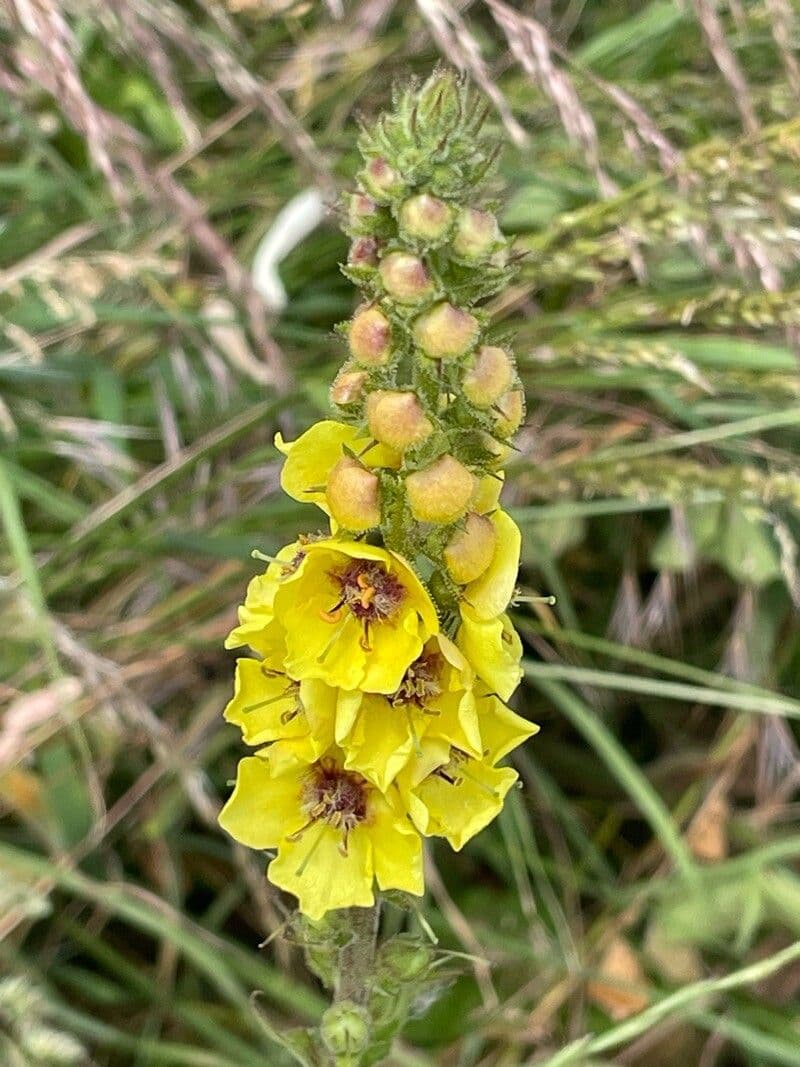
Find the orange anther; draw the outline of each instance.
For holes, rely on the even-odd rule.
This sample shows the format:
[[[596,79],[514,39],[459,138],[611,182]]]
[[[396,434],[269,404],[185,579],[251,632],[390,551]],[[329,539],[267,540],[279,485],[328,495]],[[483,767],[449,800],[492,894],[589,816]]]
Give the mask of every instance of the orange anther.
[[[319,610],[319,617],[324,621],[332,624],[338,622],[341,618],[342,612],[342,608],[340,607],[330,611]]]

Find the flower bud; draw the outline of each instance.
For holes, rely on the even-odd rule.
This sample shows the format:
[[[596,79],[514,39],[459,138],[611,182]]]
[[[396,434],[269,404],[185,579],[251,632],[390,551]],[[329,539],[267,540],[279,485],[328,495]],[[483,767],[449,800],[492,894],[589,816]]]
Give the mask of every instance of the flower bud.
[[[443,553],[447,568],[452,578],[459,584],[466,584],[478,578],[489,566],[492,561],[496,542],[496,534],[494,526],[490,519],[475,512],[469,512],[466,517],[463,529],[457,530],[446,545]]]
[[[345,529],[358,532],[367,530],[380,525],[380,486],[378,476],[364,467],[355,459],[349,456],[343,456],[330,471],[325,492],[326,500],[332,516]]]
[[[330,399],[333,404],[344,406],[357,402],[362,398],[365,384],[368,377],[367,371],[361,370],[354,370],[352,364],[345,364],[338,373],[330,389]]]
[[[381,946],[378,959],[378,968],[387,972],[396,982],[409,983],[421,978],[429,969],[434,957],[432,947],[413,935],[401,934],[391,938]]]
[[[463,393],[475,406],[483,408],[489,407],[508,391],[512,385],[514,374],[513,364],[509,356],[502,347],[485,345],[480,347],[471,359],[462,382]]]
[[[484,258],[493,252],[502,239],[496,219],[491,213],[469,208],[462,211],[457,220],[455,233],[452,244],[454,253],[459,257],[470,262],[475,262]]]
[[[373,267],[378,265],[378,252],[381,246],[379,241],[372,237],[362,236],[355,239],[351,244],[348,255],[348,264],[352,266],[371,266]]]
[[[369,1046],[371,1037],[369,1016],[365,1009],[351,1001],[342,1001],[325,1010],[320,1025],[320,1036],[326,1048],[333,1057],[354,1057],[364,1052]]]
[[[377,307],[367,306],[357,311],[350,323],[348,337],[351,354],[358,363],[369,366],[378,366],[388,362],[391,355],[391,328],[389,320]]]
[[[401,303],[410,304],[418,303],[433,292],[433,284],[426,266],[420,258],[404,252],[391,252],[381,261],[379,270],[386,292]]]
[[[370,394],[367,400],[367,414],[370,433],[378,441],[394,451],[402,453],[408,448],[426,439],[432,432],[434,428],[432,423],[425,413],[415,393],[411,392],[377,391]]]
[[[455,522],[465,513],[475,487],[475,477],[452,455],[445,455],[428,466],[407,476],[405,484],[407,497],[412,514],[417,521],[445,524]]]
[[[482,433],[481,440],[487,454],[486,464],[496,469],[503,466],[508,460],[512,454],[513,450],[511,447],[497,440],[490,433]]]
[[[512,436],[519,428],[523,421],[525,414],[525,403],[524,394],[521,389],[514,389],[504,394],[494,406],[497,416],[494,429],[496,434],[503,438]]]
[[[355,193],[350,196],[348,204],[348,219],[351,229],[358,233],[370,233],[378,214],[378,206],[372,198],[361,193]]]
[[[398,174],[384,158],[378,157],[369,161],[366,166],[359,175],[361,183],[370,195],[379,203],[387,203],[401,194],[404,188],[404,184]]]
[[[426,241],[435,241],[444,236],[450,225],[452,214],[450,207],[443,201],[426,193],[421,193],[405,201],[400,208],[399,221],[401,229],[410,237]]]
[[[478,337],[479,327],[477,319],[467,312],[447,302],[441,302],[417,318],[413,328],[414,339],[422,351],[431,358],[439,359],[460,357],[471,349]]]

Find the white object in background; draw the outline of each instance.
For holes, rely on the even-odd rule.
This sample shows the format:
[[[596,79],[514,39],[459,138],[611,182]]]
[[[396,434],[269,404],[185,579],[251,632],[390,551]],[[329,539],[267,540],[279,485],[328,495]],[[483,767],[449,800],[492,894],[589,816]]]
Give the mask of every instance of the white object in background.
[[[280,313],[287,305],[287,295],[277,269],[279,263],[307,236],[316,228],[326,215],[326,209],[321,192],[315,188],[309,188],[296,196],[285,205],[279,213],[257,247],[252,266],[253,287],[258,291],[271,311]]]

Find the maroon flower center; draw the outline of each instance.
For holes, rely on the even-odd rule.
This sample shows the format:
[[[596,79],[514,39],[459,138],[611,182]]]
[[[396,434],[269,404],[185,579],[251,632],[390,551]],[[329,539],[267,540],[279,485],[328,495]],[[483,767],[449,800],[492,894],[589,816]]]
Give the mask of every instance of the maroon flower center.
[[[330,610],[319,613],[324,620],[331,623],[339,622],[343,611],[347,611],[362,623],[363,631],[361,644],[365,651],[370,651],[369,629],[372,624],[386,622],[392,620],[406,596],[406,590],[397,577],[389,572],[383,564],[375,561],[353,560],[343,568],[329,571],[329,576],[339,592],[339,598]]]
[[[342,833],[341,852],[347,856],[348,836],[368,816],[368,783],[361,775],[342,769],[333,759],[325,758],[313,764],[305,776],[302,788],[300,801],[302,810],[308,815],[308,820],[301,829],[290,836],[290,840],[298,840],[306,830],[315,823],[323,822]]]
[[[409,666],[397,690],[388,699],[393,706],[402,706],[412,704],[419,708],[424,708],[429,701],[436,698],[442,691],[441,676],[445,661],[440,654],[433,652],[421,656]]]

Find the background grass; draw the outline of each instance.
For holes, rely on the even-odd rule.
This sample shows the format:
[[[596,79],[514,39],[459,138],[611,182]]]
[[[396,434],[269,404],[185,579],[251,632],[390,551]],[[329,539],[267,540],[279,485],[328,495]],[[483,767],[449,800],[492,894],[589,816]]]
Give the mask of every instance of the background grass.
[[[259,241],[292,196],[314,186],[331,205],[355,169],[356,117],[387,107],[391,80],[427,73],[440,56],[465,68],[494,95],[496,135],[504,140],[502,220],[523,253],[519,285],[497,304],[498,331],[514,330],[530,408],[505,498],[524,531],[523,589],[558,597],[516,612],[526,648],[526,682],[516,703],[543,730],[515,759],[526,787],[461,855],[434,846],[423,913],[445,947],[467,954],[461,977],[417,1013],[391,1063],[408,1067],[512,1067],[572,1064],[800,1065],[800,930],[798,536],[800,150],[798,9],[788,1],[597,0],[448,6],[445,0],[334,2],[70,2],[9,0],[0,16],[0,204],[0,569],[0,939],[0,969],[29,983],[22,1030],[84,1045],[78,1063],[223,1067],[286,1063],[248,1001],[259,990],[261,1012],[278,1028],[315,1019],[326,1001],[286,938],[255,946],[283,923],[285,904],[265,885],[261,858],[232,846],[214,820],[243,747],[220,716],[231,687],[233,661],[221,646],[254,565],[250,548],[271,552],[319,518],[279,494],[274,430],[295,434],[327,411],[326,387],[343,355],[332,326],[352,311],[354,292],[337,270],[347,251],[331,214],[281,264],[287,307],[271,313],[253,292],[247,270]],[[3,1064],[46,1062],[17,1048],[25,1036],[0,1005]]]

